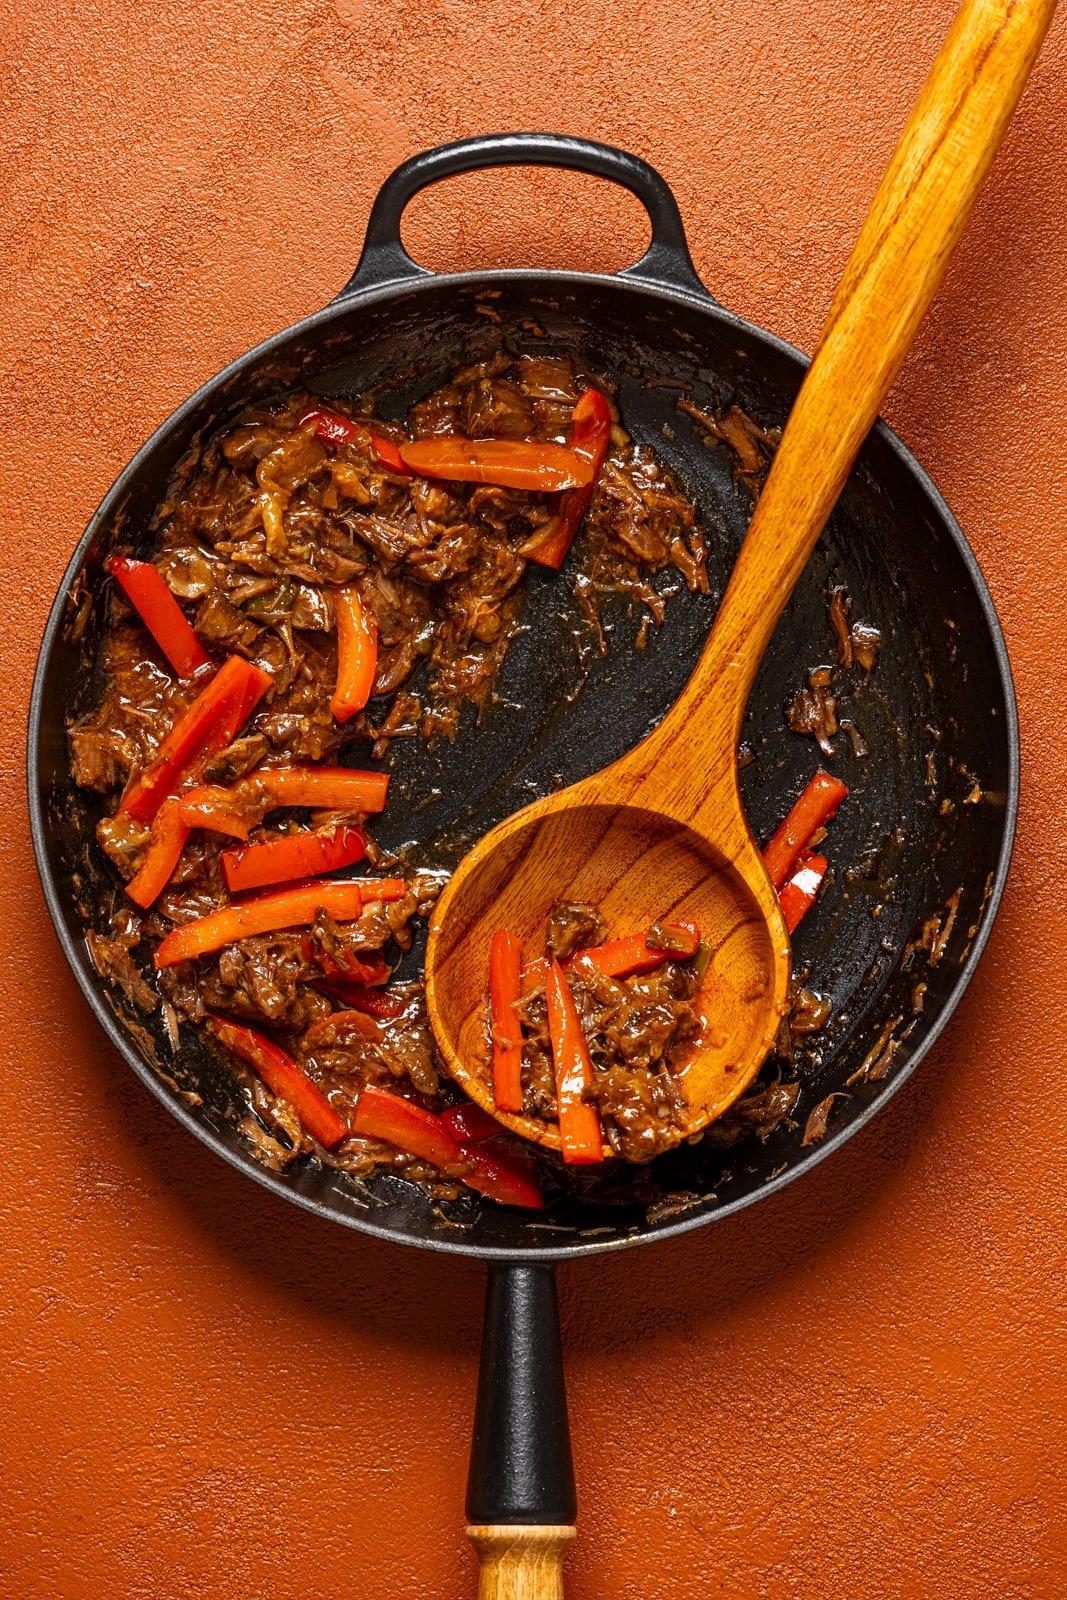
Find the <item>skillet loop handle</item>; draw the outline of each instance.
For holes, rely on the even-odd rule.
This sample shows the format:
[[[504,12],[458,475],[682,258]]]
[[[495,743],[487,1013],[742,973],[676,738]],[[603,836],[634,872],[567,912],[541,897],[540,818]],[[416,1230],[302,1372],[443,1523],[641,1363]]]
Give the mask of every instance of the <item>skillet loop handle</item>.
[[[385,180],[372,206],[360,259],[351,279],[336,298],[340,301],[371,288],[422,280],[433,275],[413,261],[401,243],[400,226],[404,209],[422,189],[444,179],[474,170],[506,166],[533,165],[573,169],[613,181],[630,190],[643,203],[651,224],[651,242],[643,258],[617,275],[627,280],[679,290],[711,300],[692,263],[677,202],[666,180],[648,163],[616,147],[568,136],[544,133],[509,133],[462,140],[421,153],[402,164]]]
[[[575,1532],[576,1501],[554,1274],[552,1266],[536,1263],[490,1265],[467,1496],[468,1535],[478,1554],[480,1565],[478,1600],[563,1600],[562,1562]]]

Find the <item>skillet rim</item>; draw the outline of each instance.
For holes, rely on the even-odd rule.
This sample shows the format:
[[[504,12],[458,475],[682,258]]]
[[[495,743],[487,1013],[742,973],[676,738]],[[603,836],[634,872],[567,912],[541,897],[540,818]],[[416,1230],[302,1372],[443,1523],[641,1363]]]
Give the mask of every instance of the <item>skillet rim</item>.
[[[545,292],[601,285],[696,310],[748,336],[805,371],[811,359],[783,339],[722,307],[708,292],[689,291],[631,269],[607,274],[515,268],[444,274],[417,271],[387,282],[342,291],[333,301],[249,349],[203,383],[158,426],[125,465],[94,511],[63,573],[47,617],[35,665],[27,721],[27,784],[31,840],[45,902],[63,954],[89,1007],[122,1058],[159,1103],[210,1151],[275,1195],[338,1224],[394,1244],[493,1262],[552,1263],[672,1239],[748,1208],[810,1172],[870,1122],[911,1076],[945,1031],[977,969],[998,914],[1011,861],[1018,811],[1020,755],[1018,708],[1005,637],[983,572],[962,528],[930,476],[895,432],[879,417],[870,432],[909,474],[955,545],[983,616],[1004,702],[1008,781],[992,883],[978,931],[930,1030],[906,1062],[881,1084],[870,1104],[796,1163],[750,1192],[647,1231],[568,1244],[497,1247],[399,1232],[358,1216],[339,1213],[324,1202],[298,1192],[239,1148],[231,1148],[174,1096],[130,1040],[103,999],[104,981],[91,969],[84,941],[74,940],[66,926],[46,836],[40,762],[45,682],[70,591],[83,569],[90,548],[116,504],[161,441],[217,390],[298,338],[317,333],[351,310],[394,299],[397,295],[524,282]]]

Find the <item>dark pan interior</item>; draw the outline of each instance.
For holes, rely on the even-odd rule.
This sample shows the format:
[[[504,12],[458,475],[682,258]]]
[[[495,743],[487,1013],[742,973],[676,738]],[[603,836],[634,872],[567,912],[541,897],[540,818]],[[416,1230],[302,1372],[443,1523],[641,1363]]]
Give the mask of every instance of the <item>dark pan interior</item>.
[[[876,672],[840,674],[839,710],[860,729],[871,753],[857,760],[842,733],[831,766],[852,788],[827,845],[834,881],[796,938],[796,961],[834,1002],[833,1018],[805,1062],[803,1092],[789,1124],[723,1151],[701,1144],[661,1158],[652,1175],[666,1199],[590,1205],[559,1201],[537,1220],[471,1198],[437,1209],[407,1183],[381,1176],[368,1187],[309,1165],[270,1175],[255,1162],[235,1122],[246,1109],[231,1078],[187,1029],[176,1061],[163,1032],[91,972],[82,932],[114,891],[109,869],[90,841],[98,803],[70,786],[64,723],[91,703],[101,625],[100,562],[116,536],[141,540],[167,477],[188,446],[251,399],[299,382],[327,396],[379,390],[381,409],[394,416],[476,351],[508,336],[525,347],[570,348],[617,379],[625,424],[669,461],[699,507],[712,552],[713,597],[691,597],[672,569],[657,581],[671,591],[665,623],[640,654],[628,648],[639,618],[616,600],[603,613],[619,646],[605,659],[589,655],[566,582],[533,568],[526,581],[525,624],[479,724],[469,707],[454,743],[394,742],[386,764],[394,774],[389,810],[375,831],[388,847],[415,847],[426,864],[448,865],[486,828],[559,780],[572,781],[618,757],[654,724],[679,692],[703,644],[752,505],[728,454],[676,408],[681,384],[704,409],[737,401],[767,424],[783,423],[804,369],[793,351],[708,304],[612,279],[517,274],[439,279],[337,305],[250,355],[191,401],[141,452],[98,513],[83,545],[84,571],[53,615],[35,690],[29,775],[46,893],[77,976],[126,1058],[186,1125],[259,1180],[336,1219],[415,1243],[502,1255],[571,1253],[625,1244],[711,1219],[787,1180],[853,1130],[898,1083],[935,1036],[964,985],[995,908],[1010,845],[1015,789],[1015,715],[1000,633],[972,556],[932,487],[888,430],[875,431],[778,629],[756,685],[745,736],[756,757],[742,772],[743,789],[755,835],[765,838],[821,759],[813,740],[789,732],[782,712],[813,666],[834,661],[826,591],[844,582],[858,616],[880,627],[885,640]],[[958,890],[958,908],[943,958],[934,967],[908,947],[929,917],[942,916]],[[809,1111],[837,1090],[825,1140],[803,1148],[802,1134]],[[866,1079],[846,1085],[881,1039],[891,1046]],[[914,1010],[918,982],[926,982],[922,1010]]]

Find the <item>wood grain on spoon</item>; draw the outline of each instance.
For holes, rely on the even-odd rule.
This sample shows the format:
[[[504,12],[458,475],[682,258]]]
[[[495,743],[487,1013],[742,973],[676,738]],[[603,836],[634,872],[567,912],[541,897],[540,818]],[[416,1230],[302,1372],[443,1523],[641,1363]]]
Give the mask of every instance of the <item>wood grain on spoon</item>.
[[[491,831],[465,856],[440,899],[431,922],[426,964],[428,1013],[451,1073],[475,1101],[493,1113],[485,1024],[489,946],[494,928],[505,926],[531,944],[541,935],[550,905],[562,898],[595,903],[610,928],[622,932],[681,916],[695,919],[714,953],[697,1004],[706,1022],[682,1076],[689,1111],[674,1140],[696,1133],[720,1114],[752,1080],[773,1042],[787,1001],[791,950],[778,905],[743,811],[737,780],[736,751],[746,702],[768,641],[939,284],[1054,12],[1056,0],[965,0],[925,85],[861,230],[754,514],[707,645],[682,695],[657,729],[617,763],[580,783],[536,802]],[[529,1139],[559,1149],[555,1125],[522,1116],[498,1114],[500,1121]]]

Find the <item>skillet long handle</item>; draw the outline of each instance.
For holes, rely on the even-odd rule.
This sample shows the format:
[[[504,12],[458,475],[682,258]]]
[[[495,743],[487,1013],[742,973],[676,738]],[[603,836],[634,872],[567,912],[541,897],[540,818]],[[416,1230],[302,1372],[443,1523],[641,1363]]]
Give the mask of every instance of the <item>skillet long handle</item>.
[[[700,751],[707,806],[714,812],[725,787],[735,784],[735,754],[747,698],[771,634],[944,274],[946,265],[1004,133],[1055,9],[1056,0],[963,0],[868,213],[830,310],[816,353],[788,421],[704,654],[682,696],[651,738],[659,747],[658,770],[662,770],[663,743],[677,744],[679,761],[692,743],[693,728],[711,725]]]
[[[554,1272],[550,1265],[494,1264],[490,1268],[467,1496],[468,1534],[478,1553],[480,1564],[479,1600],[563,1600],[562,1561],[575,1532],[576,1500],[567,1411]]]

